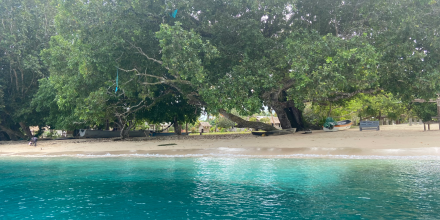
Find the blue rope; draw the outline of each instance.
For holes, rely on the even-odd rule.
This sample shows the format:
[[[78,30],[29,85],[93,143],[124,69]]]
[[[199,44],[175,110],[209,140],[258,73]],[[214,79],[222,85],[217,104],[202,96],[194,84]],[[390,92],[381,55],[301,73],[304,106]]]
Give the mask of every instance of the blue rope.
[[[117,75],[116,80],[116,84],[115,95],[117,93],[118,89],[118,67],[117,69]]]
[[[174,18],[176,18],[177,13],[178,9],[177,9],[172,13],[170,13],[170,16]]]

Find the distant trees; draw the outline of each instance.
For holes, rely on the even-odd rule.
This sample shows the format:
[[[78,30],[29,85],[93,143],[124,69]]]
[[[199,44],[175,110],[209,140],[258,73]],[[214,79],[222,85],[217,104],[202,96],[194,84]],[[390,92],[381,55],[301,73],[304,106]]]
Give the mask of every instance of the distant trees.
[[[404,120],[411,116],[411,109],[409,104],[400,100],[391,94],[380,93],[373,96],[371,95],[359,94],[349,100],[342,100],[338,102],[328,103],[324,105],[314,104],[310,103],[306,108],[305,117],[308,123],[313,126],[323,125],[326,117],[332,117],[336,120],[351,120],[359,118],[361,120],[378,120],[382,117],[385,117],[391,120]]]
[[[217,125],[218,127],[228,129],[234,126],[235,126],[235,122],[232,121],[224,117],[220,117],[217,123]]]
[[[423,120],[423,122],[427,122],[432,121],[432,118],[437,116],[437,107],[436,103],[430,103],[426,102],[428,103],[414,103],[412,107],[412,108],[414,112],[419,118]]]
[[[265,123],[270,123],[270,119],[266,117],[262,118],[258,121]]]

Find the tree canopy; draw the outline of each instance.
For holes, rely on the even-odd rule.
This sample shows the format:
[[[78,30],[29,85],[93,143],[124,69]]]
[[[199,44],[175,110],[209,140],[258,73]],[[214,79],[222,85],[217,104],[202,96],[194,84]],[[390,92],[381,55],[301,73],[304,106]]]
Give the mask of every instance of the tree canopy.
[[[354,99],[367,95],[389,94],[406,104],[417,98],[426,99],[433,98],[440,90],[440,43],[439,39],[440,15],[440,3],[432,0],[394,0],[390,1],[368,0],[341,1],[337,0],[317,1],[287,0],[265,1],[233,0],[223,1],[209,0],[125,1],[81,0],[68,1],[2,0],[0,4],[2,24],[0,28],[0,51],[1,75],[0,108],[1,130],[12,138],[30,136],[29,125],[49,125],[54,128],[67,129],[109,125],[125,130],[133,128],[137,121],[146,120],[154,123],[168,121],[176,124],[195,121],[202,110],[215,114],[220,113],[239,127],[250,127],[266,130],[276,129],[264,123],[247,121],[231,113],[234,108],[242,115],[251,115],[263,111],[265,106],[275,111],[283,128],[303,128],[307,125],[303,117],[304,103],[328,104]],[[170,14],[178,9],[176,16]]]

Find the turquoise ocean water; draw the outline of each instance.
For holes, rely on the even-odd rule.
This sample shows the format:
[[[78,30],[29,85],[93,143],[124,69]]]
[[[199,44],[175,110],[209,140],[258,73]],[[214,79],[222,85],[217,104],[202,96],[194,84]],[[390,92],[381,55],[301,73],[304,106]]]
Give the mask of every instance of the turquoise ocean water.
[[[440,161],[416,160],[390,160],[296,159],[206,158],[105,158],[95,159],[73,158],[0,158],[0,219],[183,219],[345,219],[440,219]]]

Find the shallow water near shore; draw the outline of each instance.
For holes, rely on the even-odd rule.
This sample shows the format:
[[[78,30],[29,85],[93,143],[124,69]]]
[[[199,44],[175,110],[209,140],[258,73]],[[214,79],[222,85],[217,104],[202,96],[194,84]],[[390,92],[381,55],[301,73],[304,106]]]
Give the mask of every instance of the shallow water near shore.
[[[315,218],[372,219],[400,219],[405,218],[440,219],[440,160],[376,160],[316,159],[243,158],[217,158],[209,157],[187,158],[63,158],[0,158],[0,219],[40,219],[44,218],[67,219],[148,219],[222,219],[249,218],[270,219]]]

